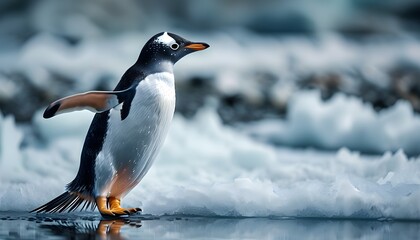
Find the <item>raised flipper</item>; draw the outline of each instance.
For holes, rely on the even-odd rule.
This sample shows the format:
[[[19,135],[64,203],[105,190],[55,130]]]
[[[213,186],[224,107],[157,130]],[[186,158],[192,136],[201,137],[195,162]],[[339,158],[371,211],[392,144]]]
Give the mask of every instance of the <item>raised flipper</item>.
[[[84,93],[74,95],[60,99],[50,104],[43,114],[43,118],[50,118],[54,116],[62,113],[86,109],[96,113],[104,112],[117,106],[123,102],[131,95],[134,90],[134,86],[127,89],[120,91],[92,91]]]

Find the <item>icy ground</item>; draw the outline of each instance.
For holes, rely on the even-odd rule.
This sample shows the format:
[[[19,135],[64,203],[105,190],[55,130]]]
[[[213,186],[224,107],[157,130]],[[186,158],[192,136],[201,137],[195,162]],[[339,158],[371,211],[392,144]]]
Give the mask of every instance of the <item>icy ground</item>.
[[[145,178],[124,200],[125,206],[140,206],[148,213],[159,215],[166,214],[190,214],[208,216],[288,216],[311,217],[364,218],[384,219],[388,218],[411,219],[420,219],[420,159],[408,158],[402,150],[392,153],[388,152],[380,156],[364,156],[344,148],[335,153],[274,147],[254,140],[235,128],[223,125],[215,111],[215,103],[211,100],[193,119],[187,119],[176,115],[168,138],[155,164]],[[11,117],[2,118],[1,125],[0,192],[0,211],[17,210],[29,210],[49,200],[62,192],[65,184],[72,180],[78,168],[79,156],[85,132],[92,114],[88,112],[79,112],[59,116],[50,120],[42,120],[39,112],[34,121],[34,128],[47,141],[44,147],[26,142],[21,148],[24,131],[23,127],[17,126]]]

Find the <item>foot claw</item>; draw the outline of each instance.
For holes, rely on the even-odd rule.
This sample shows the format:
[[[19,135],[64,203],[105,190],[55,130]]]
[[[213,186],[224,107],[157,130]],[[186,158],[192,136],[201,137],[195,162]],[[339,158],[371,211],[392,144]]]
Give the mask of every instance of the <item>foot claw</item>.
[[[128,212],[131,214],[143,211],[139,208],[130,208],[126,210],[130,211]]]
[[[115,215],[112,211],[108,210],[101,210],[100,213],[103,217],[114,217]]]

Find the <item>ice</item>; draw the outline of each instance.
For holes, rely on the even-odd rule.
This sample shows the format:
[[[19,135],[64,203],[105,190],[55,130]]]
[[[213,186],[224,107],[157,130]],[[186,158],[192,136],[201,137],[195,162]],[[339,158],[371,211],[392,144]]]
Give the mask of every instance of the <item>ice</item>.
[[[23,133],[16,128],[13,117],[5,117],[1,116],[0,120],[1,124],[1,128],[0,132],[1,136],[0,149],[0,156],[2,160],[0,163],[1,168],[8,171],[2,171],[2,177],[5,178],[12,176],[12,172],[18,173],[15,175],[21,175],[25,174],[23,169],[21,165],[14,164],[14,162],[22,162],[21,157],[19,149],[21,143],[23,139]]]
[[[403,101],[399,101],[391,108],[382,110],[377,113],[370,104],[363,103],[360,99],[339,93],[335,95],[330,99],[324,102],[321,98],[319,91],[303,91],[293,96],[288,106],[288,112],[285,120],[281,119],[268,119],[245,125],[243,129],[252,135],[264,140],[290,146],[305,147],[309,146],[327,149],[336,149],[344,147],[359,151],[373,153],[383,153],[387,151],[396,151],[402,148],[408,155],[420,154],[420,149],[417,144],[420,140],[420,136],[413,133],[420,132],[420,116],[414,113],[410,103]]]
[[[145,212],[158,215],[167,214],[191,214],[209,216],[217,215],[226,216],[285,216],[308,217],[371,218],[389,218],[420,219],[420,162],[418,158],[408,158],[402,150],[392,153],[388,152],[380,156],[367,156],[342,148],[337,153],[312,150],[297,150],[286,148],[279,148],[254,140],[235,128],[223,125],[215,110],[215,103],[211,100],[194,118],[188,119],[176,114],[166,142],[154,165],[144,179],[123,201],[124,206],[141,206]],[[62,192],[66,183],[72,180],[77,171],[84,134],[65,131],[56,131],[61,122],[63,128],[76,126],[85,127],[89,124],[88,118],[76,118],[81,112],[62,115],[50,129],[46,127],[49,120],[34,121],[34,128],[39,130],[48,139],[43,147],[33,144],[21,146],[23,131],[10,117],[3,118],[1,123],[0,196],[0,210],[29,210],[51,199]]]

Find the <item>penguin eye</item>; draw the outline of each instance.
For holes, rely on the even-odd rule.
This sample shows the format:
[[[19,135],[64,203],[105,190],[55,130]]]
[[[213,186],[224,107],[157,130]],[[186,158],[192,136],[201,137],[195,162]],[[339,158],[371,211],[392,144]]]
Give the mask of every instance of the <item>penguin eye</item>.
[[[179,48],[179,44],[175,43],[171,44],[170,48],[173,50],[177,50]]]

